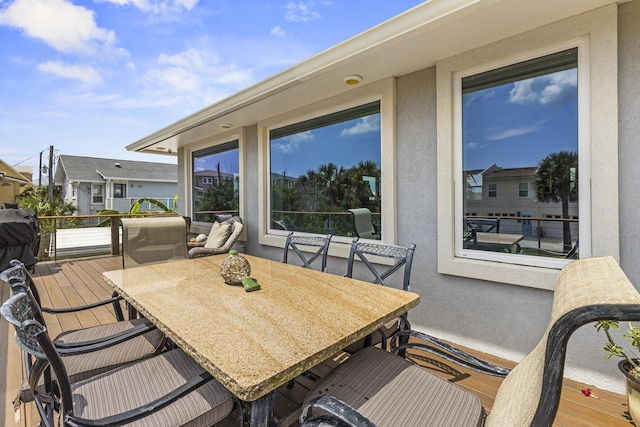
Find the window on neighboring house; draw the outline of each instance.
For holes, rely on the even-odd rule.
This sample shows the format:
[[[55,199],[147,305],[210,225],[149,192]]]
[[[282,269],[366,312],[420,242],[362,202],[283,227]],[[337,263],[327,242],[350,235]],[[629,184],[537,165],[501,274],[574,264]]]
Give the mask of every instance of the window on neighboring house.
[[[237,215],[239,211],[239,195],[240,187],[239,164],[239,148],[238,139],[229,142],[193,152],[192,159],[192,180],[194,184],[192,189],[193,215],[193,220],[213,222],[213,213],[230,213]],[[205,184],[211,184],[204,188],[200,186],[197,177],[202,171],[208,176],[199,181]]]
[[[529,183],[527,182],[522,182],[518,183],[518,197],[522,198],[526,198],[529,197]]]
[[[116,198],[125,198],[127,197],[126,192],[126,184],[122,183],[114,183],[113,186],[113,197]]]
[[[495,183],[490,183],[486,186],[488,186],[488,197],[491,198],[497,198],[498,193],[497,188],[497,184]]]
[[[104,185],[100,184],[91,184],[92,204],[104,204]]]
[[[354,236],[351,213],[347,209],[368,208],[372,213],[372,220],[377,225],[381,225],[381,125],[380,102],[377,101],[279,128],[269,130],[269,173],[270,179],[269,228],[341,236]]]

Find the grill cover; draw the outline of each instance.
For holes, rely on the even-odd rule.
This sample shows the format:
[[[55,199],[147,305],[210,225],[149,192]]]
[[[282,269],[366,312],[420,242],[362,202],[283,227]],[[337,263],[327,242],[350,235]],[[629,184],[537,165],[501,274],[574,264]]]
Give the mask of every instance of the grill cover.
[[[9,209],[0,209],[0,271],[4,270],[10,267],[9,262],[14,259],[18,259],[28,267],[35,265],[40,243],[40,232],[39,221],[32,210]]]

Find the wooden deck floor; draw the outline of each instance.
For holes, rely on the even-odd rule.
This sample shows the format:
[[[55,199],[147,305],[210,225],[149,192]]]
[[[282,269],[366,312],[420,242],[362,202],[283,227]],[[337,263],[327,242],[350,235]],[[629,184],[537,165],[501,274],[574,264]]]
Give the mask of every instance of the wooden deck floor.
[[[45,306],[66,307],[89,303],[108,297],[111,293],[110,287],[102,280],[101,272],[121,268],[121,259],[111,255],[52,262],[38,263],[34,277]],[[565,380],[559,412],[554,426],[579,427],[607,426],[611,427],[634,426],[627,416],[625,397],[597,389],[592,386]],[[18,422],[11,403],[23,376],[23,369],[19,351],[12,337],[13,332],[5,321],[0,321],[0,398],[4,403],[0,408],[0,422],[5,426],[33,426],[37,424],[38,416],[32,404],[21,405]],[[435,373],[463,387],[478,396],[484,406],[490,410],[501,380],[475,373],[435,360],[429,355],[417,355],[416,362]],[[47,315],[46,319],[50,334],[55,335],[64,330],[95,325],[115,320],[109,308],[100,308],[81,315],[69,314],[61,316]],[[281,386],[276,397],[276,415],[280,417],[297,407],[313,383],[308,378],[299,378],[291,390]],[[330,360],[314,369],[315,374],[324,375],[342,360],[339,355],[335,360]],[[512,366],[513,363],[485,354],[466,349],[484,359],[505,366]],[[588,387],[592,389],[599,398],[585,397],[581,390]],[[2,285],[1,292],[3,301],[9,296],[8,287]],[[225,422],[225,426],[233,424]]]

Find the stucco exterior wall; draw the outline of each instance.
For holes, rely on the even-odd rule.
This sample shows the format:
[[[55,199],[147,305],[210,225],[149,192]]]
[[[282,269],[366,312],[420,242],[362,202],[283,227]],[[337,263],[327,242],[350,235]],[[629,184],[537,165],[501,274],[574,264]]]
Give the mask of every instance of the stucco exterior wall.
[[[621,266],[634,284],[640,284],[640,264],[638,258],[640,251],[640,240],[638,236],[639,229],[638,216],[640,212],[640,188],[638,180],[638,159],[640,159],[640,15],[640,2],[635,1],[620,6],[619,11],[619,152],[620,224]]]
[[[437,185],[436,72],[434,67],[398,77],[396,83],[397,208],[398,244],[417,244],[412,273],[412,290],[421,294],[421,304],[411,311],[409,318],[413,327],[455,342],[518,361],[536,345],[548,323],[553,295],[552,291],[442,274],[437,273]],[[640,189],[637,185],[640,125],[640,42],[640,0],[622,5],[618,9],[619,55],[619,149],[620,257],[622,267],[634,283],[640,283],[640,265],[637,261],[640,245],[637,232],[640,207]],[[605,360],[601,347],[604,342],[591,326],[586,326],[576,332],[569,343],[566,376],[622,393],[624,384],[614,362]],[[246,236],[245,251],[254,255],[281,260],[282,249],[258,244],[259,221],[265,221],[260,216],[259,186],[263,184],[256,166],[259,162],[258,129],[256,125],[246,128],[242,161],[247,165],[243,178]],[[345,260],[333,257],[328,262],[330,273],[342,274],[346,271]],[[186,164],[179,163],[179,170],[189,170]],[[616,143],[615,135],[610,142],[614,148]]]

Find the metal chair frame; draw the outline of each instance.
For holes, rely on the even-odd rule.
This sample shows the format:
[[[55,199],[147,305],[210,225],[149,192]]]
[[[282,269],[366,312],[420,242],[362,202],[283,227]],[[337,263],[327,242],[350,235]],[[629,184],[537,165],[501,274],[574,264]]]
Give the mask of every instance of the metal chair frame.
[[[322,236],[316,235],[310,235],[294,234],[294,232],[290,232],[287,237],[284,248],[283,263],[288,263],[288,258],[289,250],[293,250],[298,256],[302,262],[305,268],[313,269],[312,265],[317,259],[321,259],[320,267],[320,271],[327,272],[327,266],[328,250],[332,236],[330,234]],[[300,247],[317,247],[317,250],[308,256],[302,251]]]
[[[48,335],[45,326],[37,320],[41,316],[39,308],[31,293],[18,291],[0,307],[0,314],[15,327],[17,344],[26,352],[35,359],[33,366],[28,375],[28,381],[38,405],[38,409],[43,423],[46,427],[54,427],[54,411],[61,413],[65,425],[77,426],[120,425],[135,421],[163,408],[213,379],[209,373],[205,373],[192,379],[172,392],[148,404],[117,415],[97,420],[87,420],[74,415],[72,392],[66,369],[57,348]],[[49,376],[51,369],[55,375],[57,384],[56,388],[48,386],[45,395],[41,395],[38,390],[38,384],[42,375]],[[45,384],[52,384],[45,379]]]

